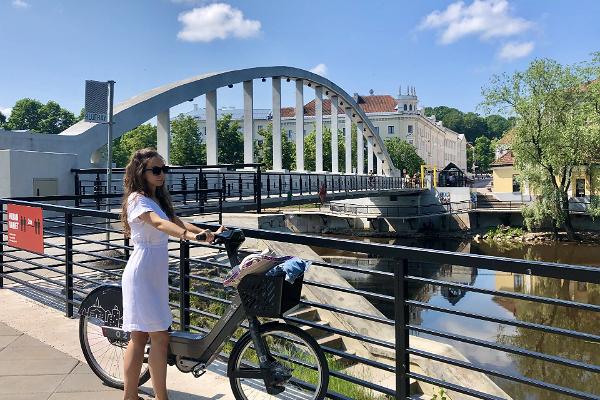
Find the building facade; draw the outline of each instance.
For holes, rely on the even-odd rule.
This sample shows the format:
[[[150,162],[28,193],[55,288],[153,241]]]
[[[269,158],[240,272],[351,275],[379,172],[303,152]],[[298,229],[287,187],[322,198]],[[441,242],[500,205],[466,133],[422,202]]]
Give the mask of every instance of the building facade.
[[[442,122],[436,120],[435,116],[425,117],[423,110],[418,108],[418,98],[413,88],[408,90],[406,94],[400,94],[396,97],[389,95],[362,95],[354,94],[354,99],[367,115],[378,133],[383,139],[397,137],[408,142],[414,146],[418,155],[423,159],[425,163],[440,170],[451,162],[466,172],[466,140],[464,136],[443,126]],[[296,133],[295,112],[294,107],[286,107],[281,109],[281,122],[282,130],[291,141],[295,140]],[[254,109],[253,132],[253,138],[260,143],[262,139],[259,133],[261,129],[268,127],[272,113],[270,109]],[[304,132],[305,136],[315,129],[315,104],[314,100],[304,105]],[[194,109],[186,114],[195,118],[198,122],[201,136],[205,135],[206,129],[206,111],[194,104]],[[221,108],[216,111],[218,119],[227,114],[231,114],[233,120],[243,121],[243,109],[229,108]],[[331,103],[329,99],[323,99],[323,127],[329,129],[331,125]],[[345,134],[344,121],[345,115],[341,107],[338,111],[338,125],[340,134]]]

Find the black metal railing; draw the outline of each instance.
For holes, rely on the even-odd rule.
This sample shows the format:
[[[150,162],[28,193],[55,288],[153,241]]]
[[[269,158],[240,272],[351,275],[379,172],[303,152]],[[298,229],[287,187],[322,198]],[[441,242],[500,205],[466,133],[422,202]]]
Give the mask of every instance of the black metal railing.
[[[347,346],[322,345],[330,363],[332,383],[328,396],[335,399],[392,397],[406,400],[411,393],[411,379],[481,399],[504,398],[481,389],[480,382],[495,382],[514,398],[557,399],[567,398],[600,399],[600,362],[599,355],[600,333],[581,321],[597,321],[600,311],[600,268],[510,259],[253,229],[244,229],[245,237],[285,244],[324,248],[365,257],[395,260],[392,270],[387,271],[316,260],[304,280],[305,289],[313,294],[302,300],[302,305],[320,313],[332,313],[340,323],[325,324],[301,316],[287,316],[287,322],[303,326],[311,331],[338,336]],[[0,287],[18,287],[35,295],[52,299],[70,317],[74,315],[74,308],[89,291],[103,282],[118,281],[132,247],[121,234],[117,213],[0,198],[2,230],[0,245]],[[218,319],[229,299],[222,287],[223,276],[230,269],[220,247],[171,239],[169,246],[171,305],[180,328],[204,332]],[[16,204],[42,208],[44,212],[44,253],[34,253],[9,246],[7,239],[6,204]],[[474,286],[471,281],[456,281],[433,276],[428,271],[435,265],[461,266],[469,271],[492,274],[498,279],[514,279],[515,291],[493,285]],[[588,296],[552,295],[516,290],[517,279],[537,279],[540,286],[556,282],[562,287],[566,281],[585,286]],[[427,297],[411,294],[415,287],[428,287],[453,299],[465,295],[478,296],[474,307],[455,307],[453,302],[429,301]],[[515,330],[533,341],[531,345],[482,338],[476,327],[490,327],[500,331]],[[466,357],[453,357],[413,343],[415,335],[438,342],[460,345]],[[518,357],[535,362],[537,367],[508,371],[493,362],[504,357]],[[490,314],[484,305],[490,300],[509,309],[528,307],[522,314],[515,312],[513,317]],[[452,379],[452,373],[432,373],[436,370],[461,369],[470,378],[468,386]],[[353,283],[359,274],[375,282],[366,288],[356,288],[340,277],[349,275]],[[580,371],[574,380],[566,381],[549,374],[550,370]],[[422,323],[422,313],[447,318],[447,323],[433,326]],[[416,372],[411,365],[424,361],[436,364],[436,368]],[[533,306],[549,310],[549,314],[537,320],[530,311]],[[455,332],[456,327],[469,322],[474,330]],[[556,347],[545,350],[538,345],[546,339]],[[568,317],[552,318],[552,310]],[[109,242],[103,239],[107,230],[112,234]],[[377,304],[377,309],[367,306],[360,308],[360,304]],[[482,362],[478,355],[492,355]],[[351,345],[360,346],[360,351],[353,351]],[[394,379],[374,380],[375,376]],[[216,225],[197,224],[206,228]]]
[[[317,196],[322,190],[326,194],[347,193],[419,188],[418,182],[399,177],[390,177],[371,175],[287,172],[265,172],[260,169],[263,164],[224,164],[220,165],[204,165],[172,166],[167,181],[167,185],[175,201],[185,203],[194,200],[193,191],[200,189],[221,190],[223,201],[252,205],[259,213],[262,209],[262,199],[281,198],[289,199],[294,196]],[[71,169],[74,176],[75,195],[96,195],[107,193],[106,180],[106,169],[92,168],[88,169]],[[111,193],[121,193],[124,168],[114,168],[113,172]]]
[[[387,204],[383,205],[354,203],[346,201],[334,201],[330,202],[329,207],[330,211],[337,214],[347,215],[366,216],[374,216],[386,218],[391,218],[395,217],[402,218],[406,218],[424,216],[430,216],[454,213],[468,212],[472,209],[473,203],[469,200],[463,201],[440,203],[405,205],[391,205]]]

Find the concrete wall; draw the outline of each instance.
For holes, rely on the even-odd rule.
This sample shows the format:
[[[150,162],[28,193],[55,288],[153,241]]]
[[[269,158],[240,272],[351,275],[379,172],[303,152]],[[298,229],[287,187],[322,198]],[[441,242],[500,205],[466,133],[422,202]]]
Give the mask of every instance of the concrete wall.
[[[515,171],[513,166],[506,166],[504,167],[497,167],[493,168],[493,192],[498,193],[513,193],[512,179]]]
[[[0,166],[4,172],[0,177],[0,197],[35,196],[33,182],[35,178],[48,179],[56,179],[58,184],[57,187],[57,194],[62,195],[74,194],[74,179],[70,170],[77,167],[77,155],[68,153],[59,153],[41,152],[18,150],[0,150]]]

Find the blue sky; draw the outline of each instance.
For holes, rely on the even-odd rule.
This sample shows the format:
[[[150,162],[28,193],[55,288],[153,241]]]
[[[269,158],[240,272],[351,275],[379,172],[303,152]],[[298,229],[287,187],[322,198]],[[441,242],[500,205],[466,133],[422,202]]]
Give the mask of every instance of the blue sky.
[[[397,94],[399,85],[415,85],[422,106],[447,105],[471,112],[481,100],[481,89],[493,74],[524,69],[535,57],[549,57],[566,64],[588,59],[591,52],[600,50],[600,0],[542,0],[520,1],[501,0],[421,1],[372,0],[368,1],[255,0],[218,2],[202,0],[0,0],[0,45],[3,51],[0,66],[0,110],[7,111],[19,98],[30,97],[43,101],[54,100],[77,114],[83,105],[84,80],[116,80],[115,100],[119,102],[154,87],[202,73],[265,65],[286,65],[317,70],[350,93]],[[242,106],[241,87],[219,90],[219,106]],[[270,108],[270,85],[257,82],[255,88],[255,108]],[[284,86],[284,105],[292,105],[293,85]],[[191,109],[191,103],[176,107],[175,112]]]

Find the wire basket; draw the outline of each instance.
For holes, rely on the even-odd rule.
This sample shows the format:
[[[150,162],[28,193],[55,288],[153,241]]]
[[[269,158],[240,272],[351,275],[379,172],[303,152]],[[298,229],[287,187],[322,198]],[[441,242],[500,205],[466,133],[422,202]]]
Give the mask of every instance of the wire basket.
[[[279,318],[287,311],[299,304],[302,289],[303,275],[298,277],[293,284],[286,281],[284,276],[247,275],[242,279],[237,288],[239,294],[245,311],[248,316]]]

